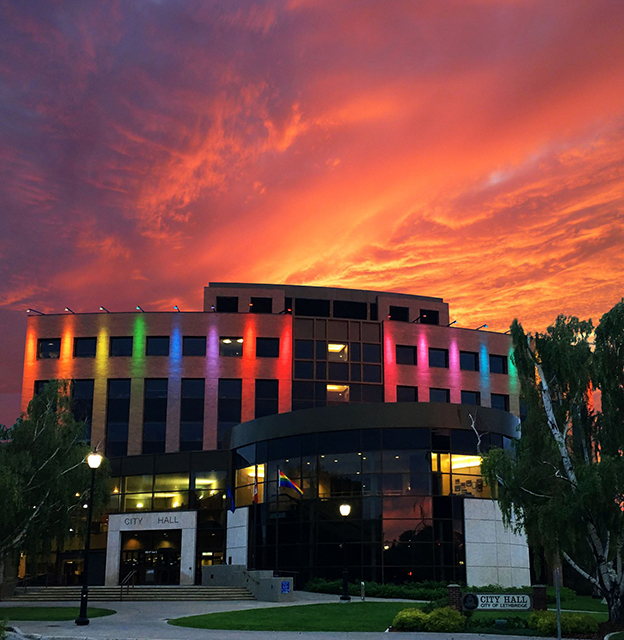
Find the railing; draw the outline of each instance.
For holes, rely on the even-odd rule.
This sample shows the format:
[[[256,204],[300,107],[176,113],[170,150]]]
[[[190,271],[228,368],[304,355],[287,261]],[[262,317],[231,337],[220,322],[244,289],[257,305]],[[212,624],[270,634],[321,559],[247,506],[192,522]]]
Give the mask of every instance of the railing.
[[[133,570],[124,577],[120,584],[120,595],[119,600],[123,602],[124,588],[126,589],[126,595],[128,595],[131,586],[134,587],[136,583],[136,576],[138,575],[136,570]]]

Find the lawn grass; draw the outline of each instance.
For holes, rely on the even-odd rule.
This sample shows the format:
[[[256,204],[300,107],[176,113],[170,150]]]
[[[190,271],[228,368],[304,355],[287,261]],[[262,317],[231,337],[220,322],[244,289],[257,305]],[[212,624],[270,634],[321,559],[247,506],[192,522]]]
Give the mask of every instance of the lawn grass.
[[[562,610],[594,611],[607,613],[608,611],[607,605],[602,603],[600,599],[594,598],[590,596],[580,596],[580,595],[561,603]],[[555,609],[557,605],[548,603],[548,609]]]
[[[16,606],[14,607],[0,607],[0,619],[6,619],[10,622],[17,621],[64,621],[73,620],[79,616],[79,607],[38,607]],[[88,617],[93,618],[113,615],[117,611],[101,608],[88,608]]]
[[[355,631],[364,632],[383,631],[390,626],[395,615],[401,610],[420,605],[401,602],[350,602],[263,608],[200,615],[174,619],[168,622],[173,625],[206,629],[271,631],[319,631],[338,632]]]

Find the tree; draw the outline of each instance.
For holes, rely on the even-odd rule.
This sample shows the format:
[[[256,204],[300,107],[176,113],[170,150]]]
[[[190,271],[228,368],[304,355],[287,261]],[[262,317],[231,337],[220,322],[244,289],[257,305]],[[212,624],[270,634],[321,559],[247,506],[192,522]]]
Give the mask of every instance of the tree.
[[[524,528],[530,544],[542,546],[550,558],[564,558],[574,570],[593,584],[607,601],[611,623],[624,623],[624,308],[623,300],[602,317],[595,331],[591,322],[560,315],[545,333],[526,334],[517,320],[512,323],[513,354],[528,412],[521,434],[512,451],[492,450],[485,458],[481,469],[492,486],[497,485],[498,499],[505,521],[510,524],[513,514],[518,518],[516,528]],[[594,409],[595,399],[601,401],[601,410]]]
[[[70,396],[70,381],[54,381],[47,384],[42,393],[35,396],[29,404],[27,413],[10,428],[0,425],[0,534],[0,583],[3,560],[10,554],[24,550],[30,559],[49,549],[55,541],[61,542],[66,538],[72,516],[82,515],[82,507],[87,502],[91,471],[85,462],[87,454],[93,449],[83,440],[84,424],[74,419]],[[100,504],[105,487],[99,482],[100,490],[95,498]],[[102,476],[107,474],[106,467],[99,472]]]

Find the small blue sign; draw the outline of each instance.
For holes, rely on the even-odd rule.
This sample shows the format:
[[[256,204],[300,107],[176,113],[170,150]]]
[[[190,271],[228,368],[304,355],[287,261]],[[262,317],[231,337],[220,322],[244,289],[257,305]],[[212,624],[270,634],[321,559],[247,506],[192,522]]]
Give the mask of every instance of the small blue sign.
[[[282,581],[281,584],[281,592],[282,594],[286,594],[290,593],[290,581]]]

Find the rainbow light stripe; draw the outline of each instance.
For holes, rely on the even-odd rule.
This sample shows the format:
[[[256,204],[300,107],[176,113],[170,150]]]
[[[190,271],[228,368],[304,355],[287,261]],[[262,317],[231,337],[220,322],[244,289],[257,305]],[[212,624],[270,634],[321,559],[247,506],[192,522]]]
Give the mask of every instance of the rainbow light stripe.
[[[302,489],[291,480],[279,469],[279,488],[290,488],[296,491],[301,495],[303,495]]]

